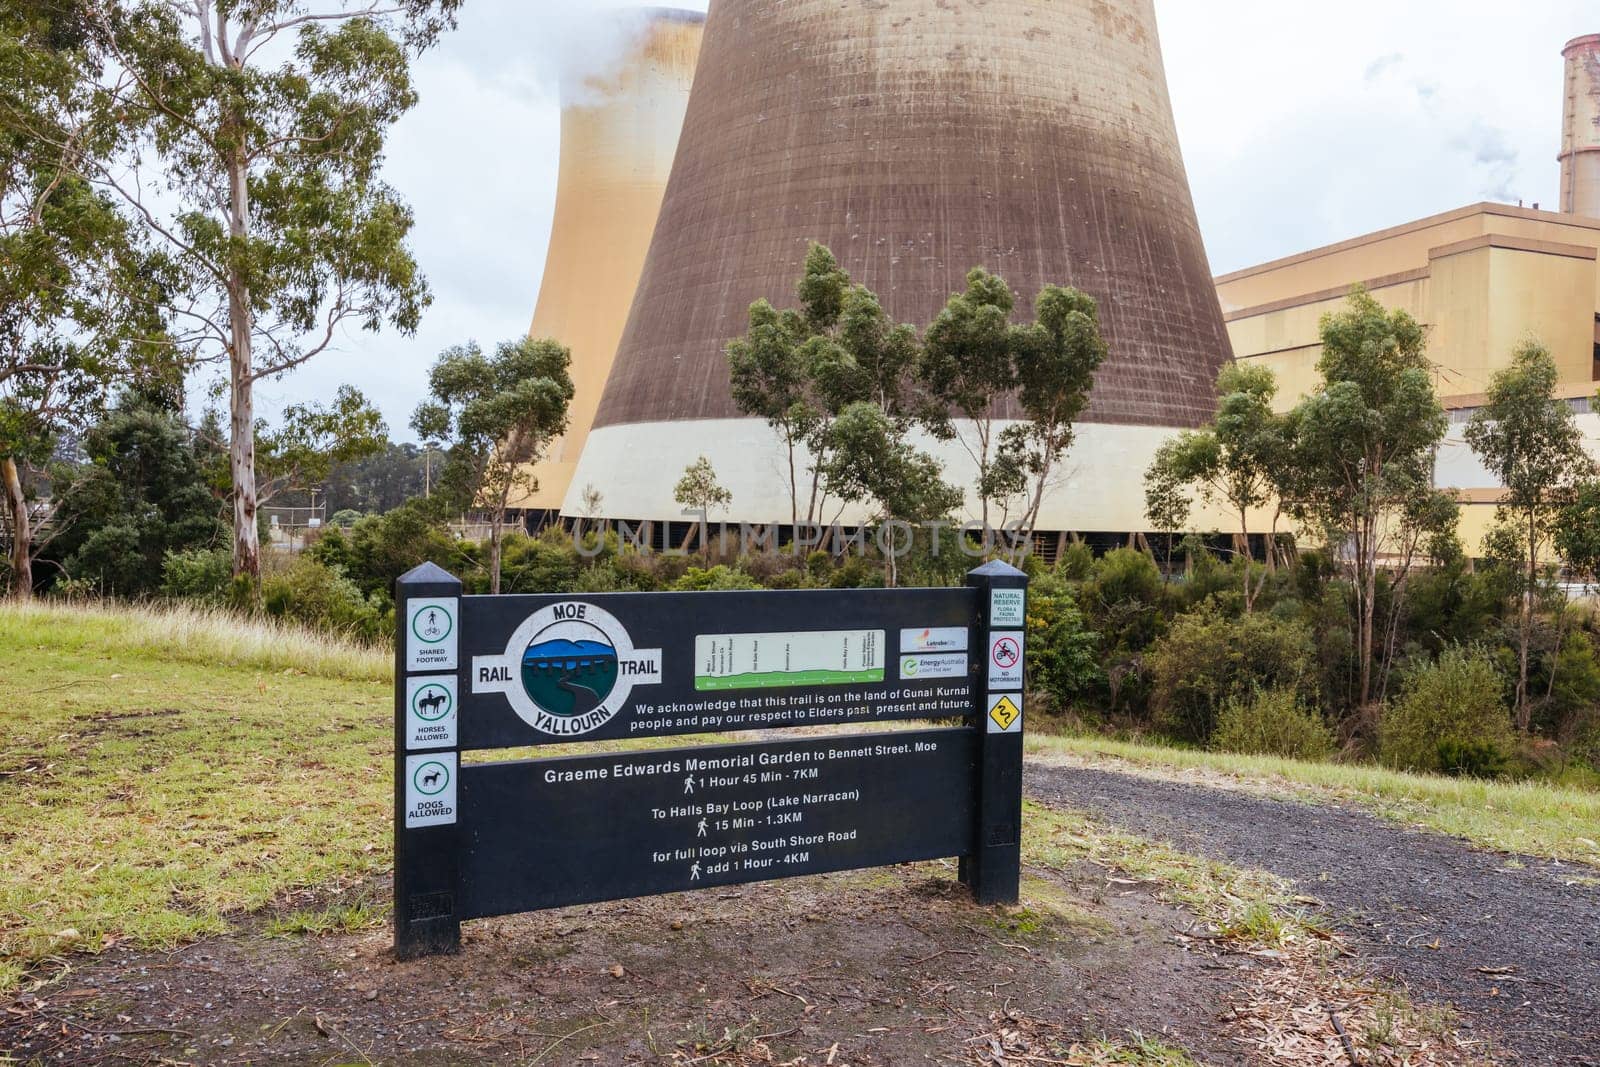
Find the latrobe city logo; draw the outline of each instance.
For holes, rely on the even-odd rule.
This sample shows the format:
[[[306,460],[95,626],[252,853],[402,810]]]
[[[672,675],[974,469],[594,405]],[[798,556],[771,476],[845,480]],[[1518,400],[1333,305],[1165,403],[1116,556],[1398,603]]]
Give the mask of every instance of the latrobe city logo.
[[[504,655],[473,658],[473,693],[503,693],[520,718],[537,730],[554,736],[569,737],[590,733],[607,723],[626,705],[633,686],[661,682],[660,649],[635,649],[627,631],[614,616],[592,604],[574,601],[553,604],[532,615],[512,633]]]

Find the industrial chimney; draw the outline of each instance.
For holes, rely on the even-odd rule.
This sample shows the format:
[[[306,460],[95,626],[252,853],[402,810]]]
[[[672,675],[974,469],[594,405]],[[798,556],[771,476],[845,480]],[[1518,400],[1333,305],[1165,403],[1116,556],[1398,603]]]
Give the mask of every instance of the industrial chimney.
[[[759,420],[741,418],[731,398],[723,347],[746,329],[748,305],[759,296],[789,302],[810,240],[826,243],[856,280],[875,290],[894,319],[925,326],[975,265],[997,272],[1017,291],[1022,316],[1044,283],[1074,285],[1097,297],[1110,350],[1068,465],[1076,471],[1041,514],[1041,530],[1144,530],[1140,481],[1149,458],[1174,427],[1195,427],[1214,413],[1214,376],[1231,353],[1179,150],[1151,0],[712,0],[704,45],[668,190],[623,340],[575,481],[604,487],[608,515],[630,518],[678,518],[671,487],[681,469],[704,453],[734,497],[729,519],[771,522],[790,513],[772,432]],[[971,484],[970,462],[958,447],[940,452],[952,481]]]
[[[1563,51],[1566,67],[1564,111],[1561,155],[1561,211],[1600,218],[1600,33],[1578,38],[1568,43]]]
[[[625,324],[668,181],[698,57],[705,16],[693,11],[650,9],[637,43],[618,70],[563,89],[559,178],[551,237],[530,336],[556,338],[571,349],[575,395],[569,410],[569,428],[537,466],[538,491],[513,506],[559,510],[595,414]]]

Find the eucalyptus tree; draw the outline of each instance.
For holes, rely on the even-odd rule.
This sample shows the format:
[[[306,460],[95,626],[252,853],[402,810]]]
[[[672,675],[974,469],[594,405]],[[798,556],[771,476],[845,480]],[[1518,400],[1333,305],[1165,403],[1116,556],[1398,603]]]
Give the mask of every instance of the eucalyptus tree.
[[[1273,517],[1268,536],[1275,537],[1277,521],[1281,513],[1285,478],[1289,469],[1291,440],[1288,420],[1274,411],[1271,403],[1278,387],[1270,368],[1229,363],[1217,376],[1218,411],[1210,424],[1198,430],[1184,432],[1168,440],[1158,450],[1145,479],[1147,512],[1163,519],[1188,521],[1188,491],[1197,490],[1206,501],[1226,507],[1235,519],[1240,536],[1248,543],[1251,513],[1270,507]],[[1247,554],[1242,568],[1245,613],[1251,613],[1266,576],[1254,582]]]
[[[85,176],[126,203],[173,263],[180,283],[169,308],[197,356],[227,365],[235,574],[259,576],[254,390],[257,383],[295,369],[333,346],[342,328],[414,330],[430,295],[406,244],[413,214],[379,177],[386,134],[416,99],[408,62],[453,23],[458,0],[107,0],[94,5],[96,34],[105,63],[99,86],[103,106],[136,140],[130,152],[85,169]]]
[[[731,506],[733,498],[732,492],[722,486],[708,457],[700,455],[695,462],[687,466],[674,488],[674,500],[688,512],[699,516],[684,543],[685,549],[691,537],[698,535],[702,552],[709,551],[708,519],[714,511],[725,510]]]
[[[384,452],[389,446],[387,426],[382,417],[361,392],[348,384],[339,387],[331,403],[310,402],[286,405],[276,428],[261,419],[257,423],[259,498],[263,505],[282,492],[323,487],[336,465],[356,463]]]
[[[492,594],[499,594],[501,582],[501,551],[505,522],[514,493],[530,494],[538,488],[532,468],[545,454],[551,441],[566,429],[574,386],[570,376],[570,351],[555,341],[524,338],[500,343],[492,355],[486,355],[475,341],[444,351],[428,374],[431,398],[417,407],[411,425],[424,440],[447,446],[445,478],[463,507],[476,506],[488,511],[490,523],[489,568]]]
[[[1001,431],[1000,451],[1012,464],[1019,465],[1032,482],[1019,533],[1030,538],[1059,462],[1071,448],[1076,438],[1076,420],[1087,406],[1097,371],[1109,353],[1099,327],[1097,301],[1076,288],[1046,285],[1034,302],[1034,321],[1014,331],[1014,361],[1017,401],[1025,418]]]
[[[1571,407],[1555,395],[1560,373],[1547,348],[1532,340],[1518,346],[1510,365],[1492,376],[1485,402],[1474,414],[1464,433],[1469,444],[1504,488],[1498,517],[1517,533],[1513,541],[1520,557],[1518,648],[1519,669],[1516,696],[1517,728],[1527,731],[1533,713],[1528,681],[1538,591],[1544,559],[1581,481],[1595,472]]]
[[[894,531],[897,524],[904,529],[949,517],[962,503],[964,493],[944,480],[942,467],[934,457],[908,444],[905,437],[906,424],[900,417],[869,401],[857,401],[844,408],[830,426],[831,448],[823,470],[831,491],[846,501],[860,503],[869,508],[872,520],[884,524],[880,529],[880,547],[883,551],[887,584],[897,585],[899,548]]]
[[[33,562],[42,546],[36,539],[35,519],[43,509],[33,495],[30,475],[44,466],[61,432],[86,427],[103,410],[115,386],[143,386],[151,377],[174,377],[159,309],[163,273],[115,202],[87,182],[80,172],[116,152],[119,134],[93,88],[96,38],[87,10],[69,0],[17,0],[0,11],[0,465],[12,595],[27,599],[34,589]]]
[[[741,412],[764,419],[782,441],[787,459],[787,482],[791,503],[791,524],[799,524],[803,481],[798,465],[823,415],[810,396],[805,362],[800,352],[806,333],[801,315],[791,310],[780,311],[763,297],[751,304],[747,333],[726,345],[733,399]],[[813,521],[818,504],[819,478],[813,465],[805,520]]]
[[[1292,480],[1288,513],[1324,538],[1333,556],[1344,564],[1351,578],[1357,665],[1356,701],[1364,715],[1374,711],[1378,571],[1385,556],[1441,526],[1454,524],[1454,504],[1432,487],[1435,455],[1447,429],[1447,418],[1432,388],[1424,328],[1403,310],[1388,311],[1364,289],[1356,287],[1342,310],[1324,315],[1320,327],[1322,353],[1317,364],[1322,381],[1289,415],[1288,430],[1294,443],[1287,470]],[[1390,568],[1392,596],[1403,596],[1410,563],[1401,569]]]
[[[1600,480],[1589,476],[1577,484],[1562,508],[1560,517],[1555,524],[1555,547],[1574,576],[1580,578],[1591,591],[1600,579]]]
[[[968,272],[965,291],[953,294],[926,330],[919,376],[939,405],[934,419],[935,435],[960,442],[977,471],[975,484],[981,522],[990,529],[991,505],[1022,494],[1027,476],[1020,462],[1001,462],[999,404],[1017,385],[1016,349],[1019,345],[1018,329],[1009,322],[1016,300],[1004,280],[978,267]]]
[[[726,346],[734,401],[743,412],[764,418],[785,444],[793,522],[800,522],[800,500],[805,499],[805,522],[824,520],[828,497],[849,501],[838,490],[861,493],[859,481],[846,473],[848,456],[836,463],[834,421],[856,403],[872,405],[885,417],[870,424],[891,434],[896,448],[908,448],[907,435],[927,407],[916,389],[915,373],[921,346],[913,326],[893,323],[872,291],[850,279],[827,247],[812,243],[796,288],[797,308],[778,310],[764,298],[751,305],[748,332]]]

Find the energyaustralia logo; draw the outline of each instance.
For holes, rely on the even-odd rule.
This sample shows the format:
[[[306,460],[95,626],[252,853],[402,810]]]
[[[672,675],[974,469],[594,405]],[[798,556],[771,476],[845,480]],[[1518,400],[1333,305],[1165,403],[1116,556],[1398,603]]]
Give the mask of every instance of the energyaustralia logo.
[[[559,737],[573,737],[590,733],[607,723],[626,705],[633,687],[661,682],[661,649],[635,649],[626,628],[610,613],[585,602],[563,602],[550,605],[529,617],[512,633],[503,656],[473,657],[473,693],[502,693],[520,718],[540,732]]]

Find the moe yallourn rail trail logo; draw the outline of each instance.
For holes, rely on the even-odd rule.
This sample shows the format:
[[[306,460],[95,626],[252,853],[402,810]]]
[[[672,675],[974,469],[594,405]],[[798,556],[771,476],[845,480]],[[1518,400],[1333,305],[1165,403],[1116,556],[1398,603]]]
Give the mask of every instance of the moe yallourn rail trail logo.
[[[553,604],[533,614],[513,632],[503,656],[482,656],[473,658],[473,693],[501,692],[522,720],[543,733],[561,737],[581,736],[601,727],[625,707],[633,686],[658,683],[661,678],[660,649],[635,649],[626,628],[615,617],[590,603],[571,601]]]
[[[521,680],[526,693],[536,704],[556,715],[570,716],[595,710],[613,691],[618,678],[618,659],[616,650],[602,632],[587,623],[558,622],[536,636],[523,653],[521,664]]]

